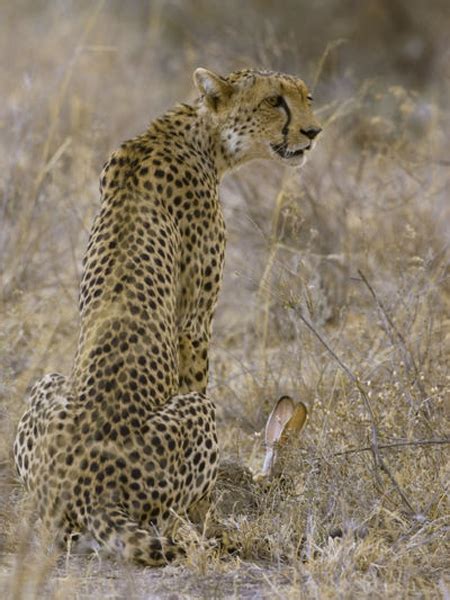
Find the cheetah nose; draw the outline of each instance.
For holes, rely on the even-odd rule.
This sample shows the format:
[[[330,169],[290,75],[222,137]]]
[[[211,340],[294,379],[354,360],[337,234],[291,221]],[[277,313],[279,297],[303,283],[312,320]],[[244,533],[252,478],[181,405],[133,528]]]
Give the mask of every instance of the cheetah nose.
[[[300,129],[301,133],[307,137],[311,140],[315,138],[322,130],[320,127],[309,127],[311,128],[304,129]]]

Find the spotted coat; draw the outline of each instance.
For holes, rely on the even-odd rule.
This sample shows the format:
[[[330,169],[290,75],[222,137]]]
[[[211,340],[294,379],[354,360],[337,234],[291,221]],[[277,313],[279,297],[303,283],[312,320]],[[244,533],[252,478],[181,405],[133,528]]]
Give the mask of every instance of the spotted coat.
[[[205,394],[208,380],[208,350],[212,320],[222,277],[225,246],[225,227],[218,195],[218,183],[225,172],[253,158],[270,158],[292,166],[300,166],[320,129],[314,117],[307,88],[301,80],[277,73],[249,70],[236,72],[225,78],[199,68],[193,76],[200,95],[193,105],[181,104],[152,123],[145,133],[122,144],[106,163],[101,176],[101,207],[94,223],[84,261],[80,295],[81,333],[71,375],[66,378],[58,374],[45,375],[31,390],[28,409],[19,424],[14,450],[19,475],[34,497],[44,525],[62,539],[84,532],[119,557],[156,566],[183,554],[181,546],[172,539],[178,517],[185,517],[210,491],[216,478],[218,454],[214,406]]]

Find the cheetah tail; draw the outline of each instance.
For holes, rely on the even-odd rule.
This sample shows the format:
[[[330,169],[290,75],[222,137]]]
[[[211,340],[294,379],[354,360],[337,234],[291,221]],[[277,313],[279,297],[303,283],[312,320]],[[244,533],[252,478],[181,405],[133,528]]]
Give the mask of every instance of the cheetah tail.
[[[177,546],[175,542],[168,538],[160,537],[155,533],[142,527],[128,515],[126,511],[116,505],[108,504],[103,504],[92,510],[89,525],[90,532],[96,540],[100,544],[109,552],[117,557],[143,565],[156,567],[165,565],[175,559],[183,557],[185,554],[181,547]]]

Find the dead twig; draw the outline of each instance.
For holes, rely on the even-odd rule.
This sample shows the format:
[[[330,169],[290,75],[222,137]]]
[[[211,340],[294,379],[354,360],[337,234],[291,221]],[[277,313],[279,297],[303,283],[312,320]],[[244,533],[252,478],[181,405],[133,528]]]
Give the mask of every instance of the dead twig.
[[[414,358],[403,335],[399,330],[393,321],[383,303],[376,293],[374,289],[361,269],[358,269],[358,273],[373,298],[376,305],[385,323],[385,330],[391,341],[394,346],[397,339],[401,347],[405,363],[409,371],[412,371],[414,375],[414,383],[418,388],[423,399],[427,396],[420,379],[420,373]]]
[[[385,462],[380,452],[380,448],[378,432],[373,411],[371,405],[369,397],[361,381],[339,357],[316,329],[304,316],[297,307],[296,312],[299,318],[322,344],[336,361],[358,390],[362,399],[367,412],[369,416],[371,432],[371,442],[370,449],[373,458],[375,469],[375,475],[379,481],[376,468],[378,468],[385,472],[394,487],[404,503],[413,514],[417,513],[408,498]]]
[[[411,446],[420,446],[437,445],[450,444],[450,438],[443,438],[441,439],[420,440],[410,441],[399,441],[388,444],[380,444],[378,449],[392,449]],[[367,447],[354,448],[333,453],[332,457],[347,455],[364,452],[371,451],[371,446],[365,446]]]

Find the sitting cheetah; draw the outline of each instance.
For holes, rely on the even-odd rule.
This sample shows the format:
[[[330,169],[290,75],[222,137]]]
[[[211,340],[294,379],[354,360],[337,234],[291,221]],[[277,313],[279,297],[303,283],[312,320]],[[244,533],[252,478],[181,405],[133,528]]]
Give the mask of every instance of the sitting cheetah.
[[[181,104],[153,122],[145,133],[122,144],[105,165],[101,177],[102,205],[93,227],[85,257],[80,296],[81,330],[73,370],[69,378],[53,373],[42,378],[32,389],[29,409],[20,421],[14,447],[15,459],[20,478],[32,493],[44,525],[62,540],[80,531],[117,556],[147,565],[161,565],[183,553],[171,536],[177,516],[184,516],[209,494],[217,476],[218,454],[214,406],[205,394],[208,376],[208,347],[212,319],[222,277],[226,232],[218,196],[218,184],[224,173],[254,158],[271,158],[285,165],[300,166],[321,129],[311,109],[312,98],[302,80],[278,73],[254,70],[235,71],[225,78],[199,67],[193,76],[201,96],[192,105]]]

